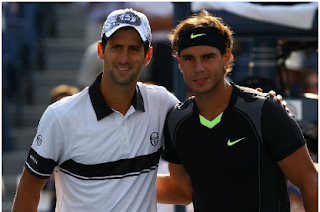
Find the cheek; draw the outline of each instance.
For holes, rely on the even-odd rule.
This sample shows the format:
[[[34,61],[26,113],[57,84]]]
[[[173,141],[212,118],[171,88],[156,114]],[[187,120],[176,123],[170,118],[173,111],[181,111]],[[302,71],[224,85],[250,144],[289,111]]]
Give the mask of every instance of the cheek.
[[[183,61],[185,62],[181,62],[179,65],[181,72],[188,73],[193,69],[193,65],[191,61]]]
[[[141,64],[139,63],[143,64],[145,60],[145,58],[144,54],[140,53],[131,53],[128,55],[128,59],[133,63],[137,63]]]

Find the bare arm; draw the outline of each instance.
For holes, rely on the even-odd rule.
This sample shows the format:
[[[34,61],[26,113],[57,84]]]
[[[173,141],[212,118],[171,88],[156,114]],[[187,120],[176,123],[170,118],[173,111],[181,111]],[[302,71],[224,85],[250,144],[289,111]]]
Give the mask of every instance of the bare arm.
[[[284,159],[278,162],[281,169],[291,182],[299,188],[302,195],[304,205],[306,212],[318,212],[318,173],[316,169],[314,164],[311,159],[308,151],[306,145],[303,146],[290,155]]]
[[[168,15],[164,17],[162,16],[157,16],[151,15],[153,16],[148,16],[149,23],[151,28],[152,32],[153,33],[157,31],[164,30],[168,30],[168,31],[172,29],[173,25],[173,14],[168,14]],[[141,11],[141,7],[134,6],[130,6],[131,8],[140,12],[144,13],[143,8]]]
[[[37,211],[40,198],[40,193],[45,184],[47,180],[37,178],[30,174],[28,170],[24,169],[20,180],[16,195],[14,200],[12,212],[35,212]]]
[[[189,176],[188,175],[183,166],[183,165],[179,164],[169,163],[169,169],[170,175],[158,175],[157,180],[157,199],[158,203],[175,204],[181,204],[185,205],[189,204],[192,200],[192,189]]]
[[[172,29],[173,25],[173,15],[168,15],[170,16],[162,17],[154,17],[149,19],[150,27],[151,25],[152,32],[163,30],[168,30]]]

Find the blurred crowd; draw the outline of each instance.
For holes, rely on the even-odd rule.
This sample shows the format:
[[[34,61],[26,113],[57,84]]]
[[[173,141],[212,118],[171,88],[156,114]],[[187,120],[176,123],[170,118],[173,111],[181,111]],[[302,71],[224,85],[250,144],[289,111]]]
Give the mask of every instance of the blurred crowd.
[[[34,104],[34,74],[35,70],[45,70],[45,65],[44,56],[46,52],[44,48],[44,42],[47,37],[56,37],[56,16],[55,3],[45,3],[35,2],[31,3],[13,2],[2,2],[2,92],[2,99],[3,105],[2,109],[3,119],[3,151],[12,149],[10,133],[8,111],[8,101],[14,102],[13,106],[15,106],[16,116],[22,118],[22,104]],[[21,126],[21,119],[17,117],[15,126]]]

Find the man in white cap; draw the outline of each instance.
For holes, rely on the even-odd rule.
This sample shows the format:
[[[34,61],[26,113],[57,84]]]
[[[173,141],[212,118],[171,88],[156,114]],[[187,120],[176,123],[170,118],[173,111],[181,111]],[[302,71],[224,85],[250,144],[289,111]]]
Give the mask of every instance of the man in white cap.
[[[112,11],[104,24],[101,35],[103,39],[98,44],[98,56],[104,63],[104,68],[93,84],[77,94],[63,99],[49,106],[44,113],[40,121],[36,135],[27,158],[14,202],[13,211],[37,211],[40,193],[50,175],[54,172],[57,196],[56,211],[82,211],[86,212],[107,211],[117,212],[122,211],[145,212],[156,211],[156,177],[160,154],[163,145],[162,138],[164,122],[167,113],[179,100],[163,87],[143,84],[138,82],[138,76],[143,66],[148,64],[152,56],[151,33],[149,23],[145,15],[130,9]]]

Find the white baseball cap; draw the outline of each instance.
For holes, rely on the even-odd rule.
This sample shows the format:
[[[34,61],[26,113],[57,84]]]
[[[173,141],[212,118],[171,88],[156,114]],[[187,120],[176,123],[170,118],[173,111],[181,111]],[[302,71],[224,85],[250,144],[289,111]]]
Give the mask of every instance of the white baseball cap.
[[[147,18],[143,13],[139,12],[136,11],[130,8],[131,9],[120,9],[116,10],[109,14],[108,18],[107,19],[104,23],[101,34],[102,38],[104,34],[107,38],[110,38],[114,32],[123,27],[127,27],[127,26],[135,28],[139,34],[141,38],[144,43],[149,43],[149,46],[151,46],[152,35],[151,34],[151,30],[148,19]]]

